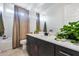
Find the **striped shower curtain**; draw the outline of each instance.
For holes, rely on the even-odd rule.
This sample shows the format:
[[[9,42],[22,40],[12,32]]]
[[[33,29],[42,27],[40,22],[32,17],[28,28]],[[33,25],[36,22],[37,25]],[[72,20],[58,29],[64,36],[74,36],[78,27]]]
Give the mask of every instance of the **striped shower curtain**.
[[[0,35],[1,37],[4,33],[4,28],[2,16],[2,12],[0,12]]]

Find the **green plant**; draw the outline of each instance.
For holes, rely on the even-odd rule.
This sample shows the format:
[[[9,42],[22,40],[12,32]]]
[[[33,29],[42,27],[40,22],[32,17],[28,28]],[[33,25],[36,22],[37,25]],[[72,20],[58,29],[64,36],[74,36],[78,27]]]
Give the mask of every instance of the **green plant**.
[[[1,37],[4,33],[4,28],[2,16],[1,11],[0,14],[0,35]]]
[[[39,26],[37,26],[35,32],[35,33],[39,33],[40,29]]]
[[[64,25],[63,28],[61,28],[59,33],[57,34],[57,38],[61,39],[65,38],[63,39],[70,39],[74,41],[74,42],[79,41],[79,21],[75,21],[77,22],[69,22],[69,24],[68,25]]]
[[[35,33],[39,33],[40,31],[40,26],[38,25],[36,25],[36,28]]]

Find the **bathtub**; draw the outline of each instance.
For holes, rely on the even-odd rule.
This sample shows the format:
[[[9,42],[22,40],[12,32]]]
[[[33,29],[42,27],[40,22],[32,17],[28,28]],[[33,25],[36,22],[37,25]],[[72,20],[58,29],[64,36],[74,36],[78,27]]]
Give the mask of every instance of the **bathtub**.
[[[5,50],[12,49],[12,37],[8,37],[7,39],[2,39],[4,38],[0,37],[0,51]]]

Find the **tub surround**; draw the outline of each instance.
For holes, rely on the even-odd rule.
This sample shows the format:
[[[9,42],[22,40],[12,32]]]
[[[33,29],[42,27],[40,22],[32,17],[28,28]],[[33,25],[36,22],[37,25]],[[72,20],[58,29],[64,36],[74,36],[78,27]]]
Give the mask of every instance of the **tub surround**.
[[[28,34],[27,36],[33,37],[30,39],[32,40],[32,38],[35,38],[39,39],[43,41],[48,42],[52,44],[53,44],[66,48],[70,50],[75,51],[79,53],[79,46],[74,44],[69,41],[65,40],[67,41],[59,41],[55,40],[56,36],[55,35],[51,35],[45,36],[42,34]],[[28,38],[27,39],[28,41]],[[43,44],[43,43],[42,42],[42,44]]]

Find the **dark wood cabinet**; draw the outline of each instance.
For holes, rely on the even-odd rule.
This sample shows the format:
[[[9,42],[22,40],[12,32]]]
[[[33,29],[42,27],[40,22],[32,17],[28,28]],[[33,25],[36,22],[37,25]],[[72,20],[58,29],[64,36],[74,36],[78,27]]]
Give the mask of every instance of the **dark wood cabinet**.
[[[58,56],[79,56],[79,52],[75,51],[71,49],[67,48],[61,46],[55,45],[55,55]]]
[[[54,46],[53,48],[54,45],[48,42],[46,42],[37,38],[31,37],[32,36],[27,36],[27,50],[29,54],[29,55],[34,56],[53,56],[54,54]]]
[[[42,56],[53,56],[54,54],[54,46],[53,48],[54,45],[48,42],[47,42],[40,40],[41,45],[40,43],[39,46],[39,55]]]
[[[75,51],[71,49],[60,46],[52,43],[50,43],[46,41],[44,41],[40,39],[30,36],[27,36],[27,45],[26,43],[27,46],[27,50],[29,55],[32,56],[79,56],[79,52],[77,51]]]
[[[34,37],[28,36],[27,39],[27,45],[26,43],[27,47],[27,51],[29,55],[33,56],[37,56],[38,54],[38,44],[36,43],[38,43],[36,39]]]

